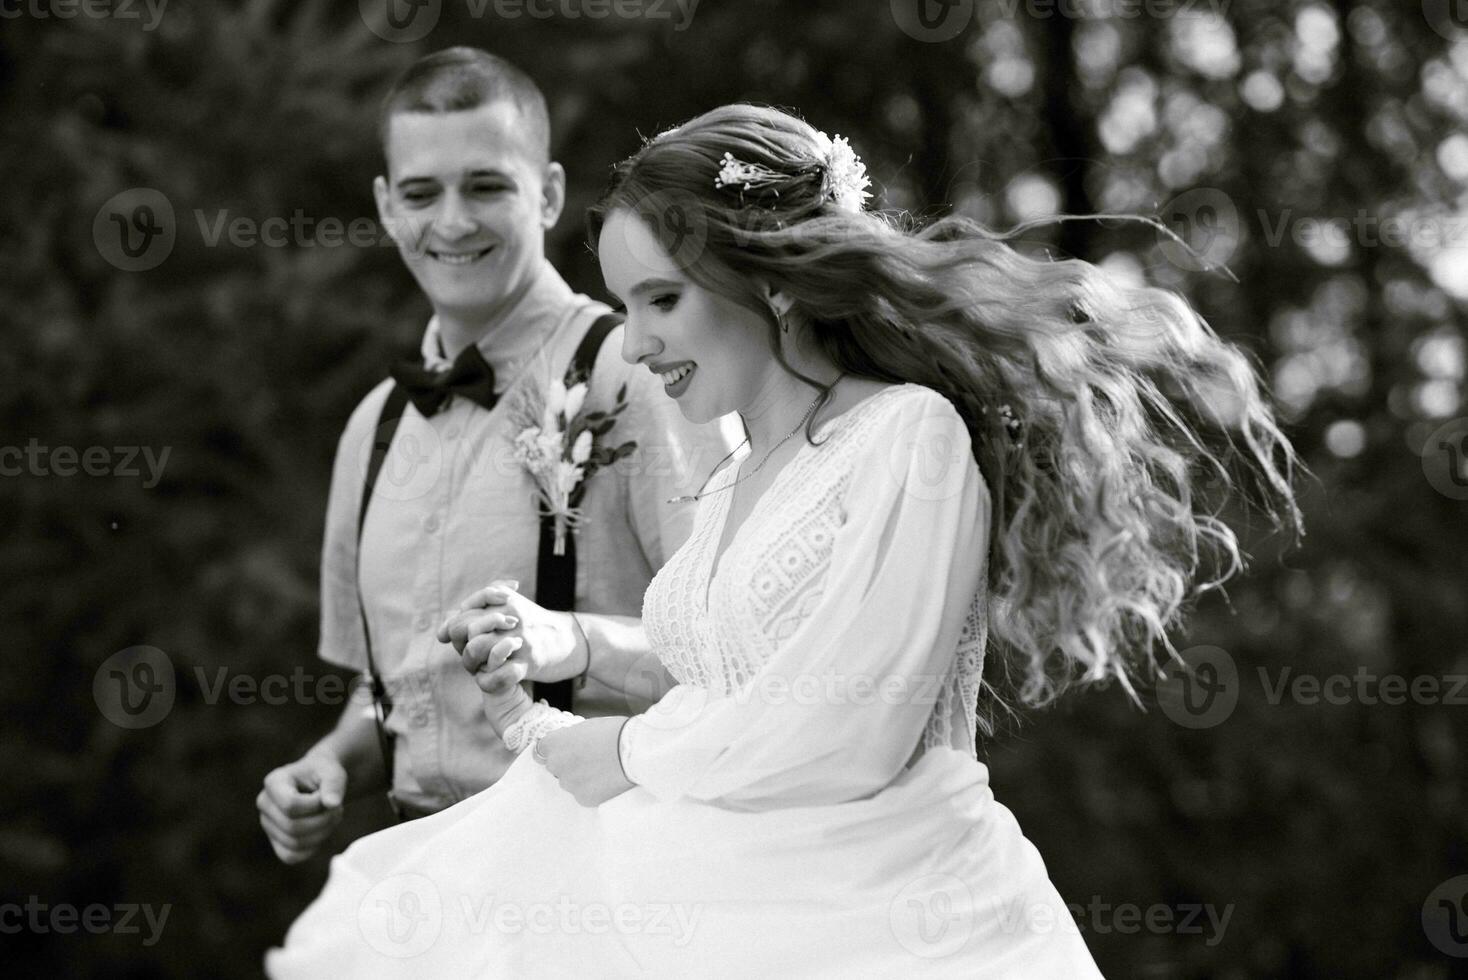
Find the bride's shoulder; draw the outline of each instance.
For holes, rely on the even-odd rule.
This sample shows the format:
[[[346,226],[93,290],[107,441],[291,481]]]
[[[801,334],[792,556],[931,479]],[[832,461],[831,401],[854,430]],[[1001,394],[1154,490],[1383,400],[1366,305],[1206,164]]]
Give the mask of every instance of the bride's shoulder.
[[[935,390],[920,384],[907,382],[896,383],[866,378],[853,378],[833,400],[831,415],[852,420],[864,419],[868,425],[899,424],[915,415],[924,416],[938,414],[951,415],[956,419],[958,414],[949,401]]]

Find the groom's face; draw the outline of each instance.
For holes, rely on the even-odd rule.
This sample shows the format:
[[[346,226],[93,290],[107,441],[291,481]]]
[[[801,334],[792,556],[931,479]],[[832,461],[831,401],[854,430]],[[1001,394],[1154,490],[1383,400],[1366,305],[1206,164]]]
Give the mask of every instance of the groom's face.
[[[530,145],[519,113],[512,103],[498,100],[469,110],[441,113],[403,112],[390,116],[385,149],[389,174],[376,178],[374,189],[381,219],[393,233],[403,259],[437,312],[469,320],[493,317],[537,271],[544,256],[544,232],[557,221],[564,199],[564,173],[558,164],[545,162],[543,151]]]

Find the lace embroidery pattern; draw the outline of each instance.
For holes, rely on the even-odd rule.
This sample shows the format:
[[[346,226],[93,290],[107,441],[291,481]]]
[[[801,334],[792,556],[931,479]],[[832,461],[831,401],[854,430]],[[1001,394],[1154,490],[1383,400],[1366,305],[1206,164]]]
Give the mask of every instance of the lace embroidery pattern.
[[[715,697],[728,696],[747,682],[820,603],[837,532],[846,519],[842,507],[853,473],[853,463],[882,419],[880,408],[899,397],[929,390],[915,385],[896,385],[883,390],[817,431],[820,447],[807,446],[781,471],[727,547],[711,584],[708,579],[729,506],[729,494],[714,494],[699,502],[691,536],[655,576],[644,598],[643,619],[652,647],[670,674],[681,684],[705,688]],[[969,609],[950,671],[944,679],[922,739],[923,747],[952,746],[974,755],[976,728],[975,714],[987,628],[987,601],[981,589]],[[716,476],[711,487],[725,487],[737,471],[732,465]]]

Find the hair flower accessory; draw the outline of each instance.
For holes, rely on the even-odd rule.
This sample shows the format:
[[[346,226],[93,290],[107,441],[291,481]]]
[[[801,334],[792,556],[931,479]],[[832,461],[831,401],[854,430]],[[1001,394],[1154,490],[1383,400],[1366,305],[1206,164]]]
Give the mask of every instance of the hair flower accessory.
[[[837,206],[843,210],[858,212],[863,211],[867,199],[872,196],[867,190],[871,183],[864,164],[852,148],[847,138],[841,136],[829,137],[823,132],[817,132],[818,141],[821,145],[826,171],[826,190]]]
[[[867,190],[871,183],[864,164],[844,136],[829,137],[826,133],[817,131],[817,140],[824,194],[839,208],[853,213],[862,211],[867,200],[872,196]],[[738,159],[730,152],[724,152],[714,183],[716,188],[736,187],[742,192],[774,186],[818,170],[814,165],[806,168],[799,175],[780,172],[760,163],[752,163]]]
[[[771,185],[787,178],[785,175],[759,164],[746,163],[738,160],[729,152],[724,152],[721,162],[721,168],[714,182],[717,189],[736,185],[745,191]]]
[[[1018,442],[1021,438],[1023,426],[1021,422],[1015,415],[1010,405],[1006,403],[998,406],[998,413],[1001,422],[1011,440]],[[982,404],[979,410],[982,415],[988,417],[988,406]]]

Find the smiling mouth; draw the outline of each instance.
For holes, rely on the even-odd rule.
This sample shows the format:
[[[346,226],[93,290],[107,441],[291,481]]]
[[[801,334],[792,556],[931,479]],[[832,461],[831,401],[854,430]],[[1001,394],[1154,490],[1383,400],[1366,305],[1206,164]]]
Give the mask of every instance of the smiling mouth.
[[[691,361],[671,370],[658,373],[666,387],[671,387],[677,384],[694,371],[696,367]]]
[[[450,266],[466,266],[481,259],[493,252],[494,246],[490,246],[481,250],[464,252],[446,252],[427,250],[427,254],[434,260]]]

